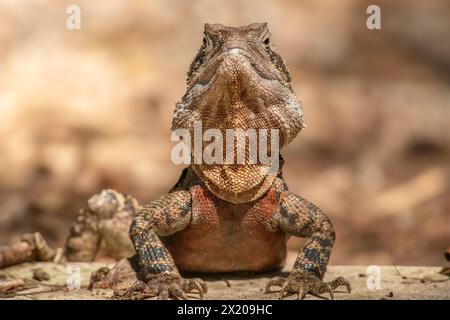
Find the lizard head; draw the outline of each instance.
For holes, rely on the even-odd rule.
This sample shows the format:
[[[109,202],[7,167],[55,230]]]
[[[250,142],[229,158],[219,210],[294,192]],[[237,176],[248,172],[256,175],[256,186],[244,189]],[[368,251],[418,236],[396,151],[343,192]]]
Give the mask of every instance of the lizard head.
[[[303,127],[303,113],[300,103],[292,90],[290,82],[290,76],[283,60],[277,52],[271,41],[271,36],[266,23],[254,23],[249,25],[240,27],[230,27],[219,24],[205,24],[203,42],[187,73],[187,90],[181,101],[176,106],[172,125],[172,129],[191,129],[194,121],[202,121],[204,129],[217,128],[221,130],[225,128],[234,129],[260,128],[280,130],[281,146],[292,140]]]
[[[262,78],[268,80],[278,80],[288,87],[290,86],[290,75],[282,59],[276,52],[274,47],[271,42],[271,36],[266,23],[255,23],[250,25],[236,28],[224,26],[220,24],[205,24],[203,42],[196,57],[194,59],[188,72],[188,85],[202,84],[206,85],[213,80],[214,76],[230,77],[239,76],[239,72],[232,74],[234,67],[248,74],[251,69]]]

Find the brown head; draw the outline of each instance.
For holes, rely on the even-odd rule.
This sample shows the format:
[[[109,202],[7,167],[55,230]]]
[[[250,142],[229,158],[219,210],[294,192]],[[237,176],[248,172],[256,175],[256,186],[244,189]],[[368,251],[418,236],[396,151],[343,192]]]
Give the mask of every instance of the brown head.
[[[244,67],[247,62],[253,62],[251,68],[258,72],[262,78],[269,80],[277,79],[284,82],[289,87],[290,76],[281,57],[275,52],[270,39],[271,35],[267,27],[267,23],[255,23],[250,25],[241,27],[229,27],[218,24],[205,24],[203,43],[188,72],[188,85],[198,83],[210,81],[215,71],[223,71],[226,75],[228,70],[221,70],[221,66],[226,68],[229,60],[232,68],[232,62],[236,61],[238,69]],[[273,66],[275,70],[271,70]]]
[[[290,76],[283,60],[275,50],[271,40],[271,36],[266,23],[254,23],[249,25],[240,27],[231,27],[220,24],[205,24],[203,42],[187,73],[187,90],[185,95],[177,105],[175,111],[172,128],[176,129],[180,128],[191,129],[193,121],[202,120],[204,129],[213,128],[223,129],[225,127],[234,129],[239,128],[275,128],[281,130],[281,147],[292,140],[303,127],[303,112],[301,106],[290,85]],[[253,118],[245,121],[241,118]]]

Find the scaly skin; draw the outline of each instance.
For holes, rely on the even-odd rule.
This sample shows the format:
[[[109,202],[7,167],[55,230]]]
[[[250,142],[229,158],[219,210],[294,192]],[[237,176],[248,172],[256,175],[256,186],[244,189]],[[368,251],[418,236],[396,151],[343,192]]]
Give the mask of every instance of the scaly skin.
[[[350,292],[350,284],[342,276],[328,283],[322,281],[335,239],[335,232],[330,221],[320,209],[303,198],[288,191],[282,176],[282,169],[270,174],[260,173],[268,164],[251,164],[247,153],[243,164],[192,164],[183,171],[179,180],[169,193],[139,209],[131,224],[129,233],[137,254],[131,259],[138,262],[130,274],[131,260],[122,260],[111,273],[111,284],[120,282],[120,273],[127,273],[127,280],[136,279],[135,283],[115,292],[117,298],[139,299],[157,295],[160,299],[174,298],[185,299],[188,292],[197,292],[202,296],[206,289],[205,283],[197,279],[184,279],[179,272],[226,272],[247,271],[258,272],[277,269],[283,266],[286,256],[286,242],[289,236],[309,238],[298,257],[288,278],[276,277],[267,282],[266,293],[274,286],[281,286],[280,299],[289,294],[297,294],[301,300],[308,294],[329,293],[333,299],[333,290],[342,284]],[[185,129],[192,133],[195,121],[202,121],[203,130],[218,129],[223,133],[228,129],[277,129],[280,133],[280,148],[290,142],[304,126],[302,108],[290,85],[290,77],[284,62],[271,44],[267,25],[262,23],[237,28],[206,24],[204,41],[188,72],[187,92],[176,106],[172,125],[172,129]],[[89,251],[93,251],[99,241],[94,235],[92,239]],[[95,234],[91,228],[86,228],[86,235]]]
[[[262,271],[280,268],[285,262],[287,236],[309,237],[309,239],[297,258],[291,274],[286,278],[276,277],[268,282],[266,292],[273,286],[281,286],[280,298],[289,293],[297,294],[302,300],[307,293],[316,294],[327,292],[333,297],[332,290],[343,284],[350,292],[350,285],[342,276],[328,283],[322,282],[336,234],[331,223],[321,210],[301,197],[289,192],[280,171],[270,174],[261,174],[262,163],[252,164],[246,154],[245,162],[239,165],[217,164],[210,165],[194,163],[184,170],[178,182],[171,192],[145,206],[135,217],[130,229],[130,235],[137,253],[137,261],[145,280],[137,282],[119,297],[126,298],[154,296],[164,299],[171,297],[186,299],[186,293],[193,291],[201,292],[206,287],[197,280],[186,280],[181,277],[180,271],[205,272]],[[290,85],[290,77],[284,63],[270,42],[267,25],[262,23],[237,28],[206,24],[204,41],[188,72],[187,92],[175,108],[172,129],[186,129],[193,133],[194,121],[202,121],[203,130],[218,129],[224,134],[226,129],[278,129],[280,133],[280,148],[290,142],[304,126],[302,109]]]

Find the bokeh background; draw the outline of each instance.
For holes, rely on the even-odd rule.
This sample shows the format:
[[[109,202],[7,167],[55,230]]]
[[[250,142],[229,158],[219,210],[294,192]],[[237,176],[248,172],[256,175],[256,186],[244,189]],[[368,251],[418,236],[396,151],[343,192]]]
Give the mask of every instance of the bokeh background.
[[[207,1],[158,1],[78,0],[64,1],[0,0],[0,244],[16,242],[23,232],[41,231],[53,246],[62,245],[75,215],[90,196],[104,188],[113,188],[132,195],[143,203],[159,197],[175,183],[181,169],[170,161],[170,124],[175,102],[184,94],[186,71],[202,40],[203,22],[237,25],[268,21],[272,39],[291,71],[294,89],[303,101],[307,128],[284,150],[286,179],[290,188],[320,206],[330,216],[337,230],[337,240],[331,264],[383,264],[444,265],[443,253],[450,244],[450,1],[391,1],[294,1]],[[374,31],[366,29],[366,7],[377,3],[382,9],[382,29]],[[66,30],[66,7],[75,3],[81,7],[81,30]],[[288,246],[298,248],[303,240],[291,239]]]

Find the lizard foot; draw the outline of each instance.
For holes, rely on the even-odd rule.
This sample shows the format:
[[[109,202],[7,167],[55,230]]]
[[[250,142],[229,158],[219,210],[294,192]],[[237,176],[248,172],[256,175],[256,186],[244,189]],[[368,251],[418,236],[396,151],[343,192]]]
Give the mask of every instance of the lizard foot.
[[[282,299],[290,293],[298,295],[297,299],[303,300],[306,294],[310,294],[317,295],[325,293],[329,293],[332,300],[334,299],[333,290],[340,286],[345,286],[349,294],[351,291],[351,285],[345,278],[339,277],[330,282],[324,282],[316,276],[304,271],[292,272],[287,278],[281,277],[275,277],[269,280],[265,288],[265,293],[269,293],[272,286],[277,286],[281,287],[279,299]]]
[[[185,279],[177,275],[160,275],[152,278],[146,283],[142,281],[138,280],[135,282],[127,289],[113,292],[116,299],[123,299],[140,300],[153,297],[156,297],[160,300],[165,300],[172,298],[183,300],[189,299],[186,294],[196,291],[203,300],[203,294],[207,292],[207,285],[200,279]]]

